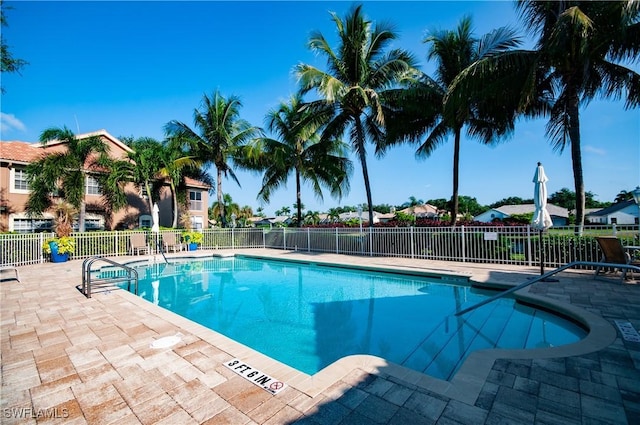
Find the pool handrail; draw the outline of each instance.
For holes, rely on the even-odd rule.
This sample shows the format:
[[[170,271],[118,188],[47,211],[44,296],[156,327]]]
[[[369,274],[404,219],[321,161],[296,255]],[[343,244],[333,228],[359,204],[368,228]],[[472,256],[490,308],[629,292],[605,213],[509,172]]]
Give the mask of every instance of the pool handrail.
[[[134,281],[134,291],[135,295],[138,295],[138,283],[139,279],[137,270],[131,267],[102,256],[93,256],[84,260],[82,266],[82,284],[81,291],[87,298],[91,298],[91,286],[92,282],[91,273],[91,267],[95,261],[103,261],[117,267],[121,268],[127,272],[127,279],[115,278],[107,279],[113,283],[120,281],[124,281],[128,282],[128,289],[130,292],[131,281]]]
[[[584,261],[575,261],[559,267],[553,270],[538,276],[502,292],[469,307],[455,313],[455,316],[460,316],[477,308],[487,304],[514,292],[515,292],[537,282],[542,281],[564,270],[577,266],[591,266],[600,267],[623,268],[640,272],[640,267],[627,264],[620,264]]]

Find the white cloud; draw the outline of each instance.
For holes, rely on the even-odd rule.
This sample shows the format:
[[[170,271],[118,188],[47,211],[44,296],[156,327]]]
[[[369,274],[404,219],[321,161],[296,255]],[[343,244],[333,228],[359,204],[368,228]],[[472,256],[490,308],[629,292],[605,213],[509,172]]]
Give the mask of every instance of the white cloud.
[[[602,155],[603,156],[607,154],[606,150],[601,149],[588,145],[587,144],[584,148],[584,151],[587,152],[593,153],[598,155]]]
[[[3,134],[9,132],[15,131],[26,132],[26,126],[17,118],[12,114],[8,114],[0,112],[0,130]]]

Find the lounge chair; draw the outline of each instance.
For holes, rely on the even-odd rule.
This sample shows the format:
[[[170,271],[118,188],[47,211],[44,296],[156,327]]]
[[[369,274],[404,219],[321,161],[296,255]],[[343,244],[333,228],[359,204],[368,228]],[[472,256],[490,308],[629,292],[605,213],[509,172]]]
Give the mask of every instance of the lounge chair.
[[[163,244],[165,252],[175,252],[183,250],[184,246],[178,239],[177,235],[174,233],[163,233],[162,236]]]
[[[141,252],[146,253],[151,253],[147,242],[146,233],[137,232],[130,235],[130,249],[133,254],[137,255],[141,253]]]
[[[20,279],[18,269],[14,266],[1,266],[0,269],[0,273],[5,271],[14,272],[15,274],[15,278],[13,278],[19,282],[20,282]]]
[[[640,261],[632,259],[628,252],[626,252],[622,242],[616,237],[596,237],[597,241],[603,254],[600,262],[611,264],[611,268],[616,269],[615,265],[627,265],[640,266]],[[628,269],[624,268],[621,268],[622,280],[625,280]],[[599,274],[602,266],[597,266],[595,273],[596,278]],[[633,271],[631,271],[631,275],[633,276]]]

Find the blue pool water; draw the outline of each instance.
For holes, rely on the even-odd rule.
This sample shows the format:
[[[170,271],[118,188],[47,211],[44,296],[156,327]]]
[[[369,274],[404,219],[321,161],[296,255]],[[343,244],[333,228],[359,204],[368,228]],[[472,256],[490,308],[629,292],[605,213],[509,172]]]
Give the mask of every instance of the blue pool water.
[[[174,263],[149,265],[140,270],[139,294],[145,299],[203,325],[308,374],[313,374],[342,357],[353,354],[371,354],[442,379],[449,379],[472,351],[489,348],[527,348],[556,346],[578,341],[586,335],[585,331],[575,324],[549,313],[520,304],[509,298],[499,300],[459,317],[452,316],[456,311],[478,302],[494,293],[452,283],[439,279],[296,263],[235,257],[225,258],[189,259]]]

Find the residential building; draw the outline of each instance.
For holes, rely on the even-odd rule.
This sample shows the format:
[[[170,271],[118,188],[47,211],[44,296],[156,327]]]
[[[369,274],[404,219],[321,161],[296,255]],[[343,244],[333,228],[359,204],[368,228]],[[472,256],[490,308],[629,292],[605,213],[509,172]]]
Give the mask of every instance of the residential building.
[[[613,224],[639,224],[639,207],[633,199],[622,202],[618,202],[608,207],[594,212],[590,212],[584,216],[587,223],[608,225]]]
[[[400,210],[402,213],[415,216],[418,219],[438,219],[440,215],[438,208],[430,204],[424,204],[420,205],[417,205]]]
[[[497,220],[505,220],[511,216],[516,215],[531,213],[535,211],[535,204],[524,204],[520,205],[506,205],[491,209],[480,214],[473,219],[479,222],[490,223]],[[569,214],[567,209],[550,203],[546,205],[554,226],[567,226]]]
[[[52,230],[53,215],[47,211],[38,217],[29,216],[26,211],[26,205],[30,193],[26,170],[27,165],[49,154],[65,151],[65,143],[60,141],[51,141],[46,144],[17,141],[0,141],[0,231],[6,231],[26,233]],[[97,180],[93,177],[100,171],[87,169],[86,188],[86,213],[85,226],[87,230],[114,229],[128,229],[152,226],[152,219],[147,200],[131,182],[125,186],[128,205],[119,211],[109,212],[105,209]],[[205,228],[207,221],[208,193],[209,187],[198,181],[187,179],[187,194],[189,213],[194,228]],[[126,159],[128,153],[133,150],[103,129],[95,132],[75,135],[79,139],[96,136],[100,137],[108,146],[110,156],[115,159]],[[171,194],[168,186],[161,190],[158,206],[160,226],[171,227],[173,215]],[[187,211],[179,211],[181,215]]]

